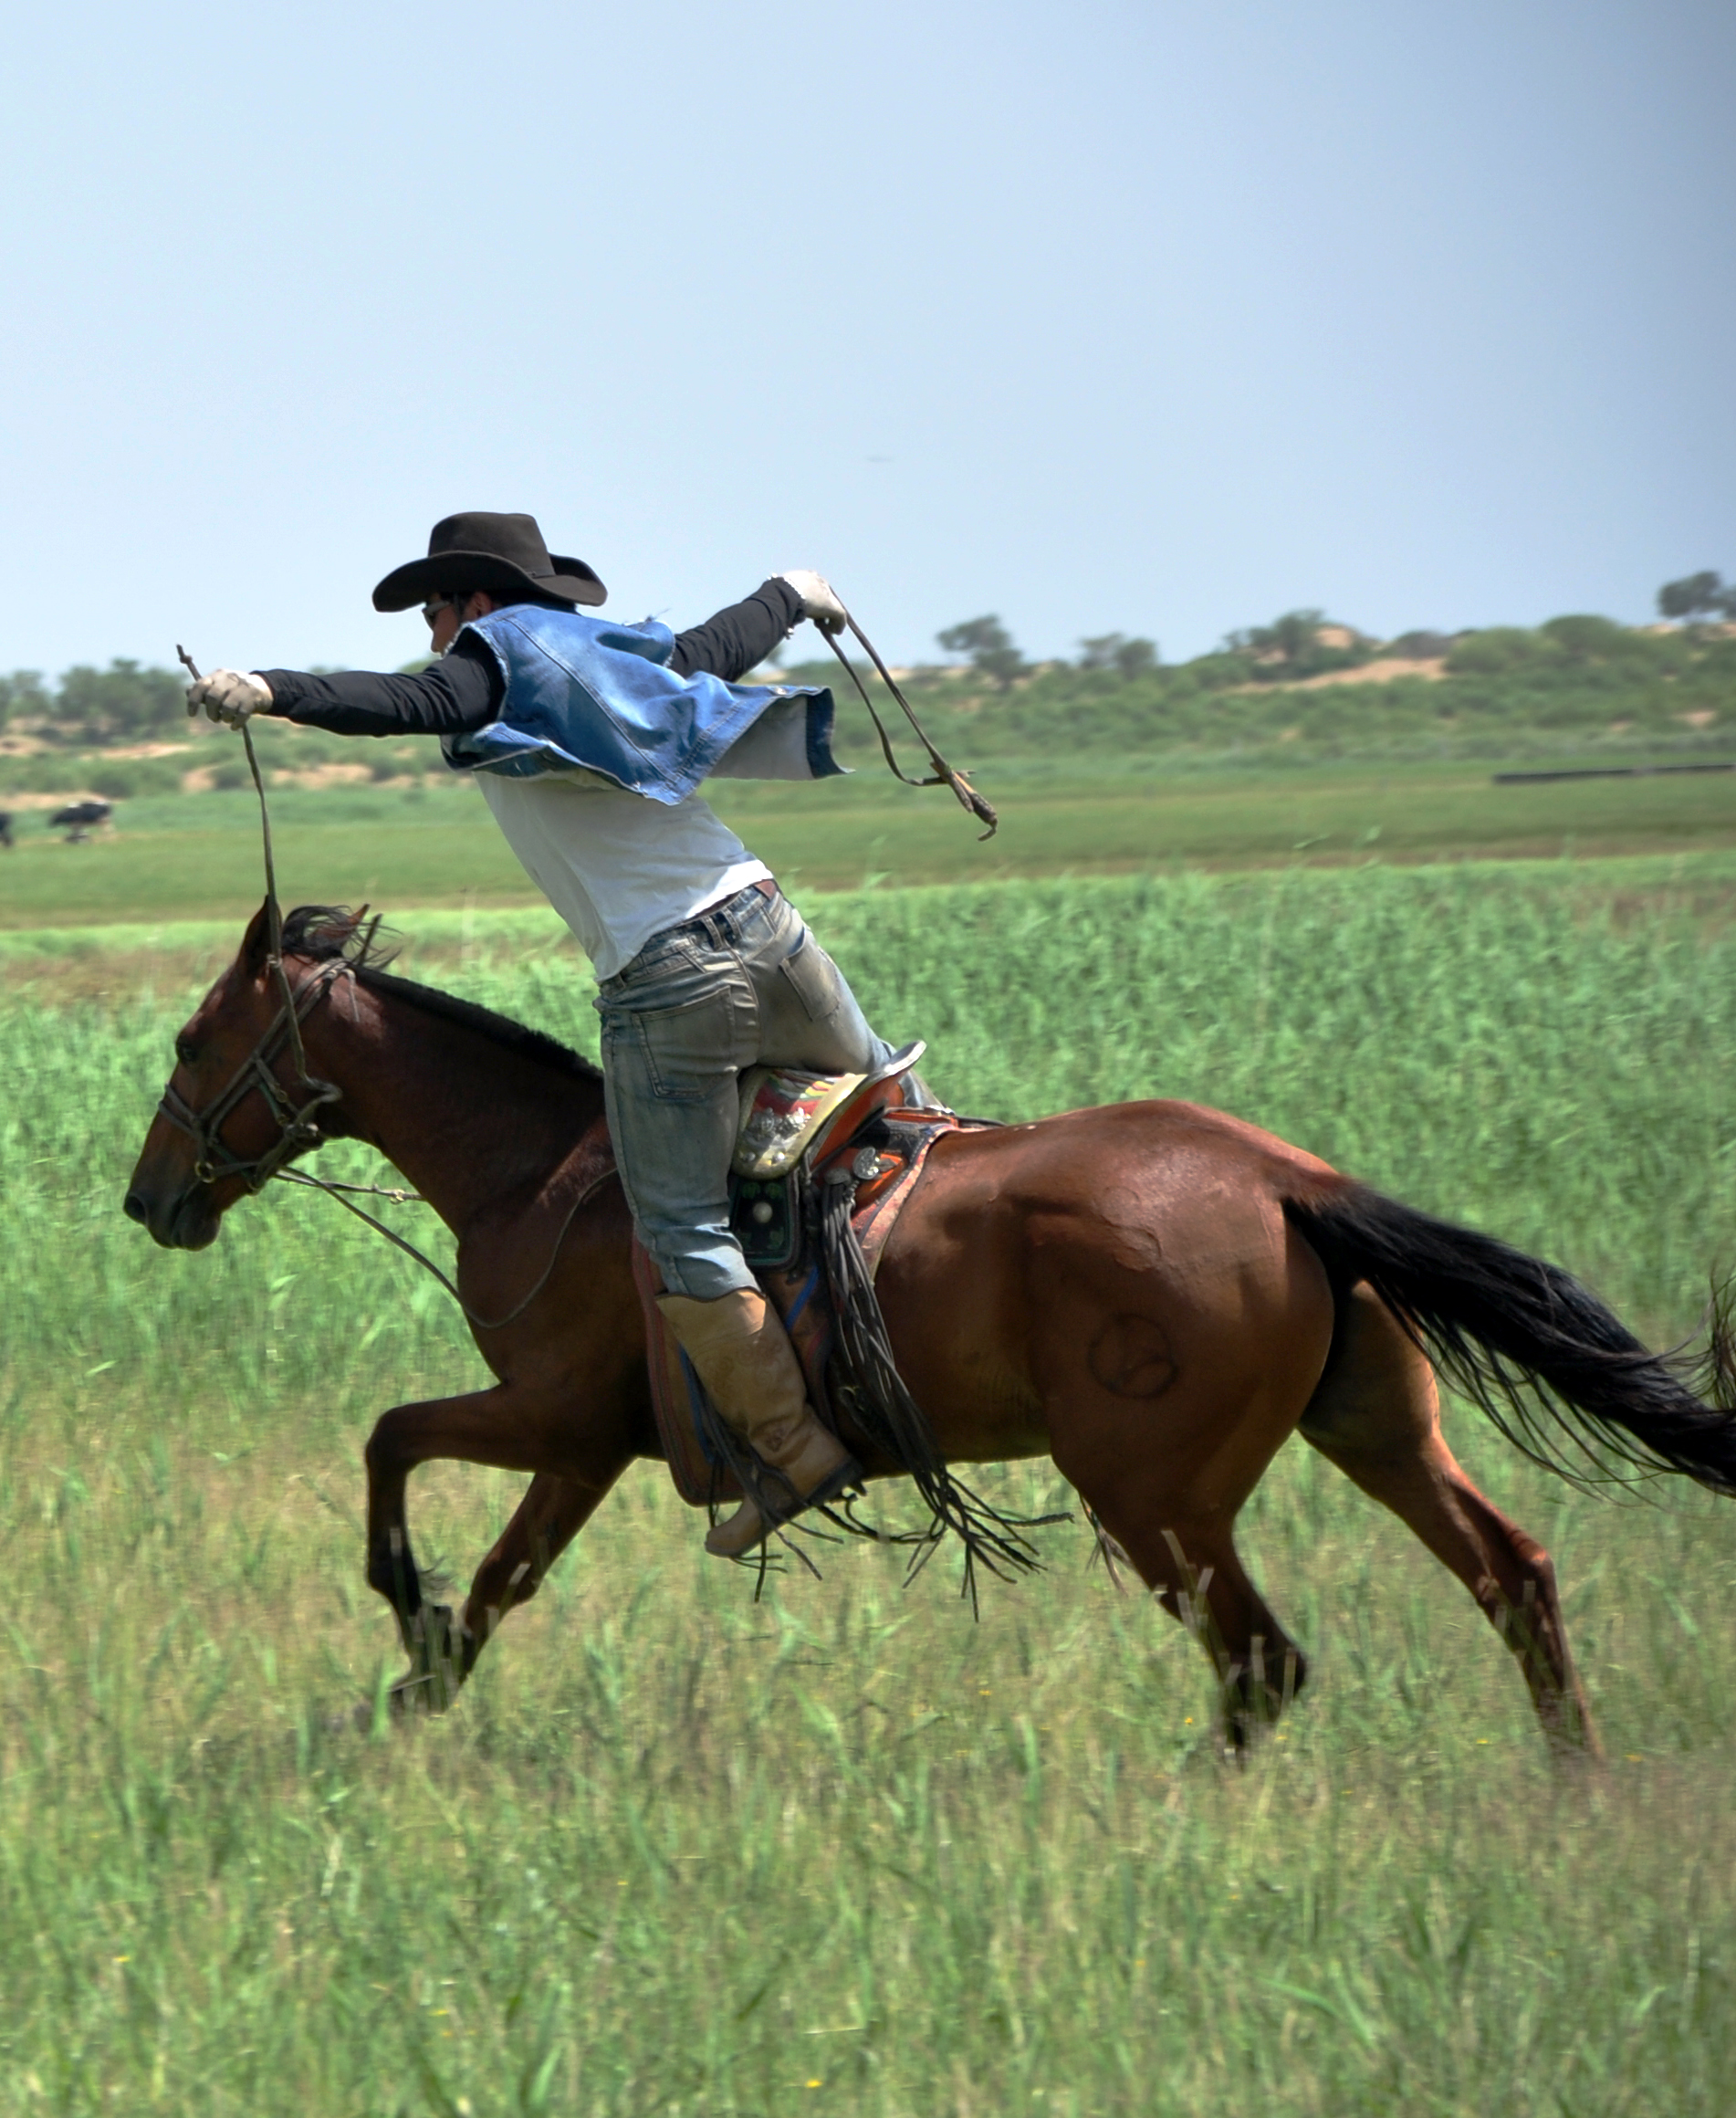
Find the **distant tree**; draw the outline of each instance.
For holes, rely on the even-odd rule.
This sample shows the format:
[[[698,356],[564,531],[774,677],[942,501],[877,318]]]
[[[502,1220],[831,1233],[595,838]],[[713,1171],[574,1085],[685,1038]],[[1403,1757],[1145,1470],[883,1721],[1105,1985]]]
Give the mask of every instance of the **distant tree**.
[[[52,702],[39,673],[33,671],[16,671],[8,676],[0,676],[0,729],[12,721],[45,717],[50,712]]]
[[[1319,609],[1298,609],[1282,614],[1269,626],[1257,629],[1254,643],[1257,649],[1275,654],[1288,668],[1298,668],[1315,644],[1324,615]]]
[[[1736,589],[1726,591],[1720,576],[1716,571],[1704,571],[1663,585],[1657,593],[1657,604],[1661,616],[1672,620],[1689,620],[1696,617],[1721,615],[1736,617]]]
[[[947,627],[936,634],[937,643],[946,654],[967,656],[972,666],[1005,691],[1026,666],[1024,658],[998,615],[989,614]]]
[[[1128,682],[1155,669],[1159,659],[1156,643],[1143,637],[1129,638],[1117,632],[1081,640],[1081,668],[1088,670],[1114,670]]]
[[[52,711],[57,732],[65,737],[94,741],[143,739],[170,734],[186,726],[184,693],[181,680],[164,668],[142,668],[136,661],[117,658],[103,671],[80,665],[63,675]]]
[[[1253,627],[1227,634],[1225,645],[1232,651],[1249,651],[1264,662],[1279,665],[1285,675],[1301,674],[1313,649],[1325,615],[1320,609],[1299,609],[1284,613],[1268,625]]]
[[[1326,620],[1322,610],[1310,608],[1287,612],[1269,624],[1227,634],[1224,645],[1228,651],[1250,655],[1254,665],[1252,673],[1260,681],[1292,683],[1320,674],[1357,666],[1369,660],[1374,644],[1354,627]]]

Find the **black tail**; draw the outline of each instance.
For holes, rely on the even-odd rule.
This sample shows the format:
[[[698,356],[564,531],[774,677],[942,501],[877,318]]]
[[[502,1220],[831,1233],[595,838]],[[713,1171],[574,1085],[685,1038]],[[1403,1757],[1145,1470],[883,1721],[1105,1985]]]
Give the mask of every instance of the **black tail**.
[[[1725,1301],[1714,1299],[1710,1343],[1695,1379],[1679,1358],[1650,1352],[1572,1275],[1488,1236],[1428,1217],[1353,1182],[1328,1193],[1283,1201],[1286,1217],[1323,1259],[1339,1298],[1349,1285],[1365,1279],[1456,1390],[1476,1402],[1509,1439],[1535,1461],[1577,1482],[1610,1477],[1614,1463],[1680,1473],[1716,1492],[1736,1495],[1736,1344]],[[1563,1459],[1563,1437],[1579,1461]]]

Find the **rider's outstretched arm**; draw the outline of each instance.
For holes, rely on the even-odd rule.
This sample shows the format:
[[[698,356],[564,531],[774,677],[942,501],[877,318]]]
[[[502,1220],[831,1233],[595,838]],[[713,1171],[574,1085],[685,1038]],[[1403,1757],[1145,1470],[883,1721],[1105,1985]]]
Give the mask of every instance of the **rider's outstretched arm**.
[[[505,690],[497,663],[486,647],[461,635],[449,655],[417,674],[344,672],[329,675],[273,668],[258,672],[273,695],[269,713],[343,735],[388,737],[413,734],[455,735],[484,727],[497,718]],[[770,579],[750,596],[676,636],[670,665],[679,676],[713,673],[732,683],[763,662],[802,614],[800,596],[781,581]]]

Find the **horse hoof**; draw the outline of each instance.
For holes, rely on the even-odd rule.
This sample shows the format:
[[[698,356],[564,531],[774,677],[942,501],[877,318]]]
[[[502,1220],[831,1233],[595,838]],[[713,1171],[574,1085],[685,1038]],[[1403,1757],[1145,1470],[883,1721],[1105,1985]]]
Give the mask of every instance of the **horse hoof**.
[[[425,1604],[416,1616],[410,1641],[411,1667],[390,1689],[387,1695],[389,1708],[394,1718],[443,1714],[453,1702],[465,1682],[471,1658],[467,1641],[449,1607]]]
[[[455,1697],[459,1682],[453,1673],[439,1669],[410,1672],[392,1684],[385,1696],[390,1717],[398,1722],[443,1714]]]
[[[371,1697],[330,1714],[324,1719],[325,1733],[335,1737],[345,1737],[358,1735],[367,1736],[372,1733],[376,1725],[377,1697]]]

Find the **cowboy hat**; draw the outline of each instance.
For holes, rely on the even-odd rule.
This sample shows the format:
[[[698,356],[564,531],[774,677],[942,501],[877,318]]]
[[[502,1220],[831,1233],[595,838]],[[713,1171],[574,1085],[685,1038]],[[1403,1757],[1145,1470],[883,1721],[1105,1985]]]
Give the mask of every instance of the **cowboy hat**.
[[[458,590],[481,590],[506,600],[600,605],[607,593],[597,574],[579,559],[549,554],[538,523],[531,515],[472,512],[451,515],[436,524],[430,535],[427,556],[400,566],[380,582],[372,592],[373,606],[380,612],[401,612],[438,594]]]

